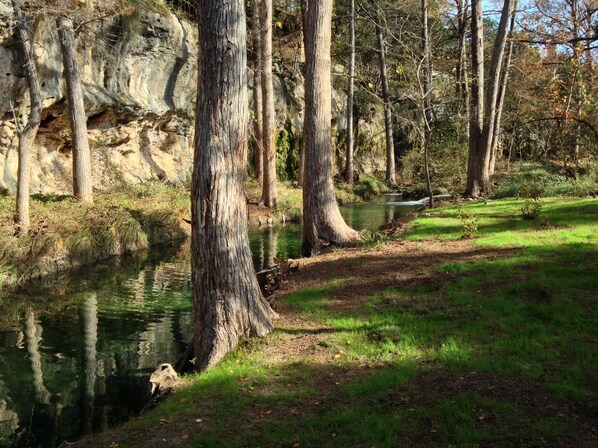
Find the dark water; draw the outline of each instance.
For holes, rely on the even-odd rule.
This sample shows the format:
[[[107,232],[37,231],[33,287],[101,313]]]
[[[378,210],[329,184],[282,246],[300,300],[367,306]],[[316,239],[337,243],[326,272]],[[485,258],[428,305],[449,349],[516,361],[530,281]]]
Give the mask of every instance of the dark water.
[[[53,279],[50,284],[40,285],[32,284],[23,290],[0,300],[0,446],[39,447],[54,447],[66,439],[72,439],[93,431],[99,431],[137,414],[149,398],[148,378],[158,364],[175,360],[184,349],[192,328],[189,250],[186,246],[176,250],[163,250],[126,259],[117,259]],[[256,271],[285,259],[299,257],[301,226],[291,225],[251,230],[250,237]],[[385,196],[365,204],[354,204],[341,208],[345,218],[352,227],[374,229],[400,215],[420,207],[422,203],[398,203],[398,196]]]

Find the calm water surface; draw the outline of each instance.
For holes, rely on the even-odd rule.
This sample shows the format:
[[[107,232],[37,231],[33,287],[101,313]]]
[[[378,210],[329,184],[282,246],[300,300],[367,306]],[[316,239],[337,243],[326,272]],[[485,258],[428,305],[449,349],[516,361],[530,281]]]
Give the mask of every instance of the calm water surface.
[[[112,260],[52,280],[43,285],[34,284],[0,301],[0,446],[37,447],[55,447],[64,440],[76,438],[87,433],[104,429],[137,414],[149,399],[148,375],[162,362],[174,362],[186,347],[192,328],[189,248],[185,246],[177,250],[169,249],[125,259]],[[256,271],[271,266],[281,260],[300,257],[301,226],[291,225],[251,230],[250,237]],[[399,202],[399,196],[386,195],[367,203],[344,206],[342,212],[348,224],[357,229],[374,229],[398,216],[422,206],[421,202]]]

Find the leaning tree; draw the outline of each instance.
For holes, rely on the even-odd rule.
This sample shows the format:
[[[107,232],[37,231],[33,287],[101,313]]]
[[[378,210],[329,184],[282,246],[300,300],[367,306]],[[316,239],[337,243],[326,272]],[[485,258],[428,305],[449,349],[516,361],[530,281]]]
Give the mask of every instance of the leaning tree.
[[[245,11],[243,0],[198,0],[199,58],[198,94],[192,196],[192,254],[193,300],[195,324],[192,346],[196,370],[202,370],[213,366],[245,336],[263,336],[273,329],[271,319],[276,315],[261,294],[253,266],[247,231],[247,213],[245,201],[245,190],[248,131],[248,120]]]

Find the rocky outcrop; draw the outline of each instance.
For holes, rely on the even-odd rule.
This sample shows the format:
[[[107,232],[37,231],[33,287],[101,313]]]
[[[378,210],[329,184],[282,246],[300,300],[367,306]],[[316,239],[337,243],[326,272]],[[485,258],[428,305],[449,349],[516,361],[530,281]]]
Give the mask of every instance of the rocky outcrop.
[[[94,188],[105,188],[120,182],[140,182],[158,178],[175,184],[186,184],[189,180],[192,167],[193,120],[196,94],[197,72],[197,31],[195,25],[172,14],[158,14],[146,12],[126,17],[105,18],[85,25],[78,39],[78,58],[84,84],[84,94],[93,164]],[[41,81],[44,106],[41,124],[32,155],[31,193],[44,192],[67,193],[71,192],[72,162],[60,48],[54,20],[45,17],[36,19],[34,26],[35,53]],[[28,95],[21,62],[18,58],[12,29],[13,18],[10,0],[0,0],[0,66],[4,68],[0,78],[0,190],[15,191],[17,167],[17,136],[14,117],[27,117]],[[276,104],[278,125],[287,129],[295,145],[301,145],[304,91],[297,60],[284,62],[284,51],[275,69]],[[366,155],[359,160],[370,171],[375,169],[377,154],[383,154],[380,138],[383,132],[375,120],[360,122],[360,130],[367,131],[361,137]],[[346,127],[345,120],[346,96],[336,88],[333,101],[335,130],[340,131]]]

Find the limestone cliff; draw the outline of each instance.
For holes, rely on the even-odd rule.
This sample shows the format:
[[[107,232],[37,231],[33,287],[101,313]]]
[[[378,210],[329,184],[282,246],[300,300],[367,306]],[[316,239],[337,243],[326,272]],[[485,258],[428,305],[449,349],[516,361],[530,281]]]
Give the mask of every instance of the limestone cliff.
[[[105,188],[122,181],[136,182],[157,178],[181,185],[189,180],[192,162],[193,121],[196,93],[197,71],[197,31],[195,25],[172,14],[158,14],[147,12],[127,17],[108,18],[85,25],[78,40],[78,56],[84,84],[84,94],[93,164],[94,188]],[[31,192],[70,193],[72,160],[65,100],[65,85],[62,75],[62,59],[55,24],[51,18],[37,19],[34,25],[35,54],[41,81],[44,106],[41,125],[32,154],[32,175]],[[28,95],[21,63],[18,59],[13,32],[13,18],[10,0],[0,0],[0,154],[0,190],[14,191],[16,187],[17,157],[17,140],[14,117],[27,117]],[[284,61],[279,61],[275,83],[278,126],[287,128],[296,142],[300,142],[303,114],[303,83],[300,75],[288,76],[293,70],[283,69]],[[364,121],[360,125],[370,158],[362,158],[362,163],[373,168],[368,160],[375,160],[375,153],[383,153],[380,128]],[[337,131],[345,128],[345,96],[336,88],[333,101],[334,119]]]

